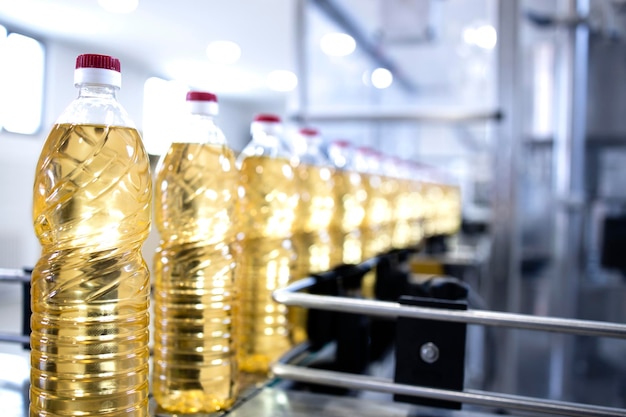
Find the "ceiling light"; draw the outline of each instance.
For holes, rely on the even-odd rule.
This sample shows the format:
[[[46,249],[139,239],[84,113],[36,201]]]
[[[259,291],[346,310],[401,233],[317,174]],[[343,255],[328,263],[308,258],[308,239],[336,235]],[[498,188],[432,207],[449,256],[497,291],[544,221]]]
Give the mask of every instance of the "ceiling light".
[[[121,14],[130,13],[137,9],[139,0],[98,0],[99,5],[106,10],[113,13],[119,13]]]
[[[335,32],[333,33],[328,33],[321,38],[320,47],[325,54],[331,56],[337,56],[337,57],[350,55],[356,49],[356,41],[349,34]]]
[[[232,64],[238,61],[241,55],[241,48],[237,43],[230,41],[213,41],[207,46],[206,53],[211,62],[221,64]]]
[[[497,42],[497,33],[494,27],[490,25],[484,25],[477,28],[475,32],[475,41],[476,45],[484,49],[493,49]]]
[[[198,89],[204,89],[219,94],[231,94],[246,93],[263,87],[265,81],[261,76],[234,66],[233,67],[210,63],[205,61],[179,61],[168,64],[167,68],[167,77],[177,80]]]
[[[276,91],[285,92],[291,91],[295,89],[298,83],[297,76],[293,72],[285,70],[275,70],[268,74],[267,79],[267,84],[269,88]]]
[[[482,25],[475,27],[469,27],[463,30],[463,38],[464,42],[470,45],[474,45],[479,47],[483,49],[493,49],[497,42],[497,33],[494,27],[490,25]]]
[[[393,76],[391,72],[385,68],[377,68],[372,72],[371,76],[371,80],[372,84],[375,88],[382,89],[388,88],[392,84],[393,80]]]

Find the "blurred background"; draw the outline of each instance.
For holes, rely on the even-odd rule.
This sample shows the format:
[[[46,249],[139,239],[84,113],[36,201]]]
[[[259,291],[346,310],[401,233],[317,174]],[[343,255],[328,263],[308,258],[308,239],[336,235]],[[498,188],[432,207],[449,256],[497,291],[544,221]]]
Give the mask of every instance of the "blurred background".
[[[491,310],[625,323],[626,319],[625,257],[626,231],[626,0],[249,0],[209,1],[1,0],[0,13],[0,268],[32,268],[40,251],[30,216],[34,170],[44,139],[57,116],[76,95],[72,80],[75,56],[84,53],[111,54],[121,59],[123,84],[118,97],[137,124],[149,153],[158,159],[175,135],[187,90],[204,89],[217,93],[221,112],[217,121],[237,152],[248,142],[252,116],[263,111],[282,115],[290,127],[315,126],[326,140],[343,139],[437,168],[461,184],[463,228],[453,242],[464,247],[465,264],[472,265],[472,283]],[[626,343],[620,340],[501,330],[496,335],[498,346],[491,388],[497,391],[626,407]],[[21,289],[12,284],[0,284],[0,330],[20,332]],[[158,240],[154,233],[143,248],[149,265]],[[21,345],[0,344],[0,352],[21,355]]]

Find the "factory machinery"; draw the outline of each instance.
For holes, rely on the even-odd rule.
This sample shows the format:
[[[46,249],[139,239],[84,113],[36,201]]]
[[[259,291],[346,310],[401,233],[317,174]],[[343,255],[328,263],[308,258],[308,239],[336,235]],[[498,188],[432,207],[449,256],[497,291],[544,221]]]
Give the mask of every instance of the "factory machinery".
[[[212,415],[251,416],[339,416],[350,415],[373,416],[488,416],[501,414],[523,416],[626,416],[626,409],[500,393],[488,390],[495,367],[508,366],[494,361],[499,347],[493,337],[492,328],[508,328],[575,335],[596,338],[626,339],[626,325],[599,321],[577,320],[489,311],[470,283],[445,273],[472,269],[480,272],[480,245],[472,244],[473,256],[467,256],[468,247],[458,243],[452,248],[442,236],[428,240],[418,249],[394,250],[355,265],[343,265],[328,271],[301,279],[274,293],[275,300],[281,304],[308,308],[307,341],[296,346],[272,366],[272,376],[252,382],[245,382],[239,399],[231,410]],[[0,408],[17,407],[3,411],[3,416],[26,416],[28,412],[28,366],[20,375],[5,375],[0,382],[0,398],[15,400],[3,402]],[[14,283],[23,287],[22,334],[0,334],[0,341],[21,344],[28,350],[30,326],[30,271],[3,269],[0,273],[0,281]],[[363,278],[372,272],[376,274],[372,297],[364,296]],[[173,417],[162,412],[153,403],[152,412],[159,417]]]

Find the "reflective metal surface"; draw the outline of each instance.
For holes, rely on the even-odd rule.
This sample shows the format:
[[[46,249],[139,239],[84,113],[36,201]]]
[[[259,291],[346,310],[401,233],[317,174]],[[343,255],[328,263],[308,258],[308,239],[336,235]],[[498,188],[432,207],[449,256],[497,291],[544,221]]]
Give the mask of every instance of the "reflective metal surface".
[[[556,203],[555,212],[555,243],[554,254],[555,272],[551,282],[551,314],[563,317],[575,317],[577,312],[577,295],[580,287],[583,269],[580,260],[583,249],[583,219],[585,184],[585,150],[589,27],[583,23],[573,27],[560,28],[563,40],[558,50],[560,54],[557,60],[557,103],[558,121],[556,125],[554,149],[554,170]],[[573,348],[562,335],[554,335],[551,352],[549,394],[551,398],[562,399],[571,391],[569,385],[572,378]],[[565,8],[566,13],[584,18],[589,15],[589,0],[568,0]]]
[[[293,283],[283,289],[275,291],[273,295],[276,301],[288,305],[295,305],[304,307],[393,318],[398,317],[425,318],[439,320],[509,327],[523,329],[559,332],[580,335],[604,337],[626,338],[626,325],[615,323],[536,316],[479,310],[459,311],[427,308],[402,305],[398,303],[341,297],[337,297],[298,293],[300,291],[310,287],[317,281],[313,278],[309,277]]]
[[[407,404],[375,401],[346,397],[340,397],[303,392],[270,388],[265,388],[247,402],[226,415],[236,417],[306,417],[313,416],[336,417],[437,417],[485,417],[494,415],[469,411],[452,411],[413,406]]]
[[[368,390],[425,397],[449,401],[460,401],[465,403],[495,407],[510,408],[534,412],[547,413],[576,417],[626,416],[626,410],[622,410],[613,408],[545,400],[518,396],[489,393],[481,391],[466,391],[460,392],[394,383],[390,380],[359,375],[312,369],[278,363],[273,366],[272,370],[277,376],[298,381],[364,390]]]
[[[496,121],[503,117],[500,111],[488,109],[481,111],[456,111],[444,110],[401,111],[387,112],[378,110],[374,111],[326,112],[328,113],[316,112],[310,112],[298,113],[293,116],[296,120],[306,120],[310,122],[410,122],[451,124],[460,123],[481,122]]]

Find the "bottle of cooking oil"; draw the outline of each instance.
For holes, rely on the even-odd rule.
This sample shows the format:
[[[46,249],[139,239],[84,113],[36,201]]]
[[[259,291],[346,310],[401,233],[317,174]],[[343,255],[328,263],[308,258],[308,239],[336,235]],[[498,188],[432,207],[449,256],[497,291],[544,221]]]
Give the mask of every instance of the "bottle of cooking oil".
[[[295,169],[300,198],[295,223],[294,244],[299,255],[297,272],[293,279],[299,279],[310,273],[315,273],[329,269],[341,262],[337,257],[337,252],[332,251],[328,232],[334,211],[334,194],[333,171],[330,162],[321,150],[322,139],[318,131],[312,128],[301,128],[294,139],[299,145],[295,147],[298,164]]]
[[[396,166],[391,156],[380,151],[374,151],[373,158],[377,161],[375,166],[378,166],[378,172],[380,176],[380,193],[385,205],[384,215],[382,216],[381,233],[384,237],[384,245],[380,248],[384,253],[394,247],[393,240],[395,230],[397,222],[395,207],[397,203],[398,191],[398,177]]]
[[[396,249],[402,249],[409,248],[411,239],[410,220],[410,212],[412,208],[410,202],[410,189],[404,161],[398,157],[388,156],[386,163],[390,166],[388,169],[395,184],[395,192],[392,196],[393,225],[392,240],[392,247]]]
[[[356,147],[354,159],[357,172],[361,175],[362,181],[367,197],[365,205],[365,215],[361,226],[362,248],[363,261],[382,254],[391,247],[391,234],[386,225],[390,216],[390,207],[382,188],[382,178],[380,172],[380,158],[375,150],[367,146]],[[365,297],[374,298],[374,289],[376,278],[375,271],[372,270],[365,275],[362,282],[362,293]]]
[[[166,411],[177,413],[213,412],[231,407],[237,395],[237,368],[233,325],[235,304],[234,273],[235,260],[230,247],[234,239],[234,209],[237,187],[237,176],[234,153],[227,145],[223,132],[213,121],[218,112],[217,97],[212,93],[201,91],[189,91],[186,98],[189,114],[182,124],[179,137],[174,139],[166,154],[162,156],[156,171],[155,220],[161,239],[154,263],[155,285],[155,312],[153,392],[157,404]]]
[[[238,351],[240,370],[248,374],[267,374],[270,365],[291,347],[290,332],[286,306],[276,303],[272,298],[272,291],[288,285],[297,255],[291,241],[298,198],[291,155],[282,140],[282,125],[280,117],[272,114],[259,114],[251,124],[251,140],[242,151],[237,160],[239,171],[238,225],[237,246],[238,265],[236,279],[239,296],[239,334]]]
[[[379,255],[386,251],[391,246],[391,236],[384,227],[388,221],[390,214],[390,209],[389,204],[384,195],[382,189],[382,179],[380,173],[380,161],[375,151],[371,147],[361,146],[356,149],[355,158],[356,168],[362,177],[362,181],[368,197],[366,206],[365,215],[362,225],[363,247],[363,255],[364,259],[368,259],[374,256]]]
[[[353,148],[349,141],[343,140],[334,140],[327,147],[328,156],[334,168],[333,174],[335,209],[330,223],[329,232],[333,248],[337,250],[337,254],[343,264],[357,264],[362,262],[361,227],[365,216],[367,193],[361,179],[361,175],[355,170],[353,158]]]
[[[420,246],[423,242],[424,232],[424,202],[422,194],[423,190],[422,184],[423,182],[422,175],[416,162],[405,161],[406,168],[405,172],[408,191],[408,219],[410,233],[409,234],[409,246],[416,248]]]
[[[149,232],[151,219],[151,180],[149,160],[139,134],[130,118],[115,97],[121,84],[120,61],[110,56],[86,54],[77,57],[74,81],[79,90],[78,96],[58,118],[43,147],[37,166],[34,185],[33,214],[35,232],[42,246],[41,256],[32,273],[31,362],[30,416],[117,416],[148,417],[149,272],[141,253],[141,247]]]
[[[440,182],[437,178],[436,172],[430,167],[425,167],[425,180],[423,184],[425,206],[426,210],[425,217],[425,235],[428,237],[437,236],[442,234],[441,220],[445,213],[443,209],[444,199],[444,191]]]
[[[292,279],[297,280],[312,274],[326,271],[342,263],[342,257],[339,247],[333,247],[329,231],[331,221],[334,211],[334,197],[333,170],[329,161],[322,151],[322,137],[316,129],[310,128],[301,128],[293,139],[298,146],[293,146],[297,153],[298,163],[295,169],[300,199],[296,216],[293,240],[294,247],[298,255],[298,261]],[[294,343],[300,343],[307,339],[306,330],[306,309],[298,307],[290,307],[290,322],[293,328],[292,335]]]
[[[461,224],[461,192],[459,184],[448,175],[442,176],[441,185],[442,191],[443,191],[441,216],[442,216],[440,228],[442,234],[450,236],[455,234],[459,231]]]

